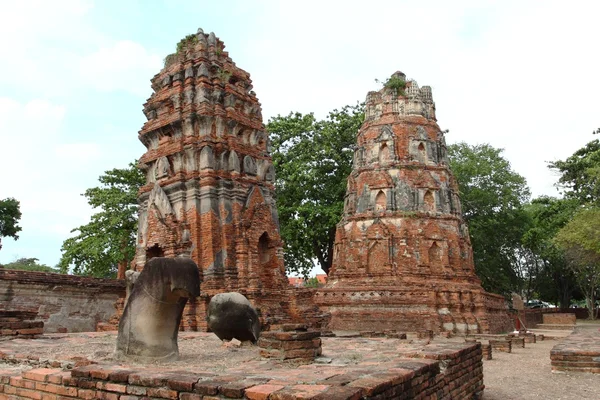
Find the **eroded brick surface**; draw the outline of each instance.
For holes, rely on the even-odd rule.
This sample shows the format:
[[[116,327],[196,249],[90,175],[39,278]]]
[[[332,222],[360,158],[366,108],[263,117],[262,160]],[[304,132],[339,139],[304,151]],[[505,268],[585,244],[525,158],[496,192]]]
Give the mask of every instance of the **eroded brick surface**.
[[[475,273],[468,230],[462,216],[457,183],[449,168],[444,134],[436,123],[435,108],[429,86],[418,87],[415,81],[409,81],[403,94],[386,88],[367,94],[365,121],[358,131],[353,170],[348,180],[343,217],[337,228],[332,268],[326,288],[317,292],[316,301],[332,313],[330,328],[334,329],[382,331],[388,329],[419,331],[499,332],[512,330],[512,322],[507,315],[503,297],[484,292]],[[397,72],[397,77],[405,79],[404,74]]]

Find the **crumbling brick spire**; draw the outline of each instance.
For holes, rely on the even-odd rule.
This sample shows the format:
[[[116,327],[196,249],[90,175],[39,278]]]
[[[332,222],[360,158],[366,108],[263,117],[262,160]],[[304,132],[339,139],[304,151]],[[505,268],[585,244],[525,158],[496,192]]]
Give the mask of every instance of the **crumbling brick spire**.
[[[154,92],[143,106],[147,120],[138,135],[147,150],[138,163],[147,175],[147,182],[139,194],[140,210],[138,240],[135,264],[139,271],[149,258],[156,256],[190,256],[198,265],[203,278],[202,293],[206,302],[211,294],[227,291],[241,291],[267,313],[269,309],[262,300],[271,296],[274,303],[288,285],[283,264],[282,245],[274,196],[274,170],[269,152],[269,141],[263,125],[260,104],[254,92],[249,74],[235,65],[214,33],[206,34],[200,29],[197,34],[189,35],[179,42],[176,53],[166,56],[164,68],[151,80]],[[184,316],[184,326],[205,325],[205,304],[201,303]]]
[[[437,125],[431,87],[419,87],[415,80],[406,81],[406,76],[398,71],[387,80],[381,90],[367,93],[365,120],[358,133],[353,168],[348,180],[343,217],[337,228],[332,267],[326,288],[318,295],[319,303],[332,312],[332,329],[402,329],[412,331],[418,329],[460,331],[466,332],[495,329],[488,321],[488,303],[497,308],[493,312],[503,313],[504,303],[502,298],[484,292],[475,273],[468,230],[462,218],[457,182],[449,169],[444,133]],[[509,323],[504,312],[500,325]]]

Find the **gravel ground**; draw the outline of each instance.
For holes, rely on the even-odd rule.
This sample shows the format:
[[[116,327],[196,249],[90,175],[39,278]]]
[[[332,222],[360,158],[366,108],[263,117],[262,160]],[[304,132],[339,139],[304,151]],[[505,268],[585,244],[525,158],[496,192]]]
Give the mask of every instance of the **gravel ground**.
[[[560,400],[600,400],[600,374],[551,372],[550,353],[553,346],[557,344],[560,339],[556,340],[547,340],[533,344],[527,343],[525,348],[513,348],[513,353],[505,353],[494,351],[492,360],[484,360],[484,380],[485,388],[483,400],[522,400],[537,399]],[[600,328],[599,326],[590,328]]]

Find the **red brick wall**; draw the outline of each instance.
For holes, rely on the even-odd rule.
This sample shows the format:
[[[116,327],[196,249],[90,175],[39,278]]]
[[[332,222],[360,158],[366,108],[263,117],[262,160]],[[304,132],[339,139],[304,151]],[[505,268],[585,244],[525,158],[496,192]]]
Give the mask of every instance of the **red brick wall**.
[[[96,331],[98,323],[107,323],[116,313],[115,303],[125,296],[125,285],[124,281],[48,273],[0,269],[0,310],[21,310],[34,311],[38,314],[36,320],[44,321],[44,332],[71,332]]]

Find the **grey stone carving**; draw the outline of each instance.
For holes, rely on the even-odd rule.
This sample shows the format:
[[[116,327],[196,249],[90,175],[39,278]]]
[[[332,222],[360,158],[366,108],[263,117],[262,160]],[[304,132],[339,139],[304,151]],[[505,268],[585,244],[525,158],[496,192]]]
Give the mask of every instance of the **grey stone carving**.
[[[216,294],[211,300],[208,307],[208,327],[212,331],[222,340],[226,340],[237,339],[241,341],[250,341],[255,344],[260,335],[260,322],[257,313],[245,296],[235,292]]]
[[[244,166],[244,173],[245,173],[249,175],[256,175],[257,173],[257,168],[255,160],[250,156],[246,155],[243,160]]]
[[[269,182],[274,182],[275,180],[275,170],[273,165],[269,165],[266,171],[265,176],[265,180]]]
[[[192,260],[185,258],[170,258],[156,257],[147,262],[143,270],[137,278],[127,302],[119,326],[115,355],[119,357],[131,357],[135,359],[150,360],[170,360],[177,359],[179,354],[177,340],[178,330],[184,307],[188,299],[197,297],[200,293],[200,279],[197,265]]]
[[[190,78],[192,78],[194,76],[193,69],[190,65],[188,68],[186,68],[184,76],[185,79]]]
[[[197,77],[208,77],[209,75],[209,71],[207,66],[206,63],[201,63],[198,69],[197,73]]]
[[[213,152],[211,147],[210,146],[207,146],[203,147],[200,153],[200,169],[214,169],[215,165],[215,162]]]
[[[187,89],[189,90],[185,90],[183,94],[184,104],[188,105],[192,103],[194,99],[194,91],[191,89]]]
[[[198,42],[203,44],[206,45],[207,43],[206,36],[201,28],[200,27],[197,31],[197,35],[196,35],[198,39]]]
[[[165,218],[169,214],[174,214],[173,209],[167,195],[158,183],[155,183],[154,187],[150,193],[148,207],[149,208],[153,205],[155,205],[160,214],[160,218]]]
[[[157,162],[155,173],[156,179],[160,179],[169,176],[171,172],[169,162],[167,158],[163,156],[158,159]]]
[[[214,32],[210,32],[208,38],[208,45],[211,46],[215,46],[217,42],[216,40],[216,36],[215,36]]]
[[[126,287],[126,294],[125,303],[127,303],[127,301],[140,274],[140,272],[135,271],[131,270],[127,270],[125,273]]]
[[[239,173],[240,171],[240,161],[238,156],[236,152],[235,151],[231,151],[229,157],[229,166],[231,170]]]

